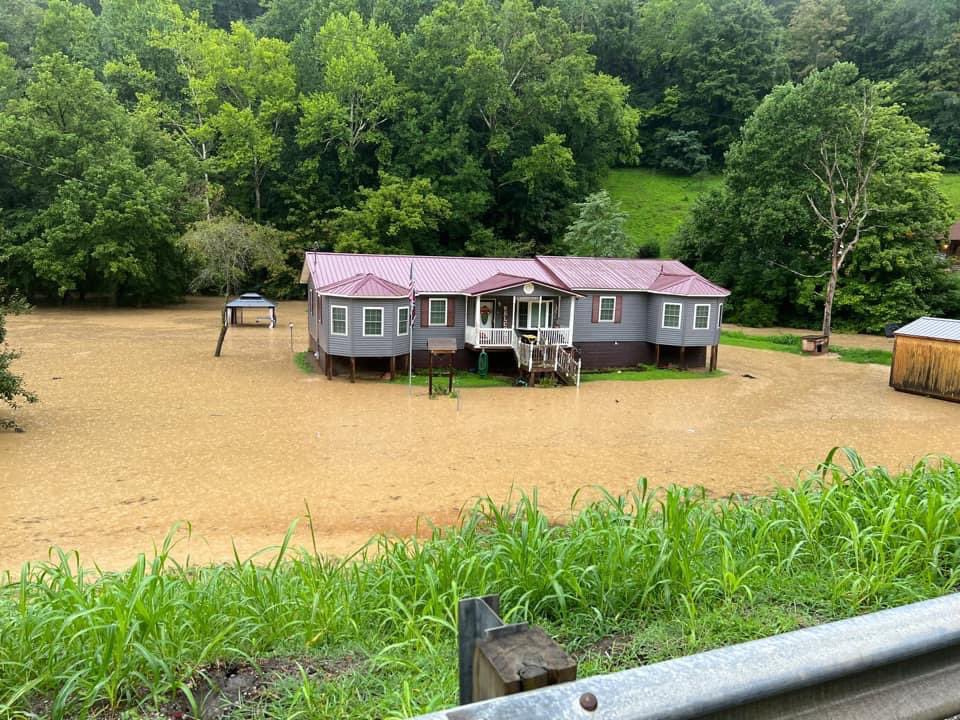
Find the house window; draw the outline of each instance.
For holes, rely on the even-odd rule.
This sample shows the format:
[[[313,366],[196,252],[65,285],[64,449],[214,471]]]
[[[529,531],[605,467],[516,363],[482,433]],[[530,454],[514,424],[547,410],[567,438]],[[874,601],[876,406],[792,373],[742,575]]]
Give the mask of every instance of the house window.
[[[536,300],[521,300],[517,302],[517,327],[520,329],[529,329],[548,328],[552,327],[553,321],[553,300],[544,301]]]
[[[678,303],[664,303],[663,308],[662,327],[670,329],[679,329],[681,326],[681,316],[682,306]]]
[[[429,326],[447,326],[447,298],[433,298],[429,300]]]
[[[724,305],[722,302],[718,307],[717,322],[717,329],[721,329],[722,320]]]
[[[331,335],[348,336],[348,308],[344,306],[331,305]]]
[[[397,336],[406,336],[409,332],[409,316],[410,308],[406,306],[402,306],[397,308]]]
[[[614,322],[616,313],[616,296],[601,296],[599,302],[599,314],[598,318],[599,322]]]
[[[695,308],[694,329],[709,329],[710,309],[709,304],[696,304]]]
[[[383,336],[383,307],[365,307],[363,311],[364,313],[363,336],[374,336],[378,337]]]

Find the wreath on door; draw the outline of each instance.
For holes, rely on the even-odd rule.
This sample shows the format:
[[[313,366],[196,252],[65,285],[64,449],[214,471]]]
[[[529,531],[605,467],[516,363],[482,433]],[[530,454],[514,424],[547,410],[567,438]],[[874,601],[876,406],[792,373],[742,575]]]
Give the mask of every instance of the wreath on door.
[[[481,305],[480,312],[481,320],[485,325],[491,313],[491,309],[489,305]]]

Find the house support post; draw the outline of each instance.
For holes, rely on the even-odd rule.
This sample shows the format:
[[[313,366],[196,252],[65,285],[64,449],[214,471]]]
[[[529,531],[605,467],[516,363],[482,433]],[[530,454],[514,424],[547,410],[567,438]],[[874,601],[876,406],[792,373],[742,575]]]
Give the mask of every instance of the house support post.
[[[428,366],[428,378],[429,390],[428,394],[432,397],[433,393],[433,353],[429,351]]]
[[[391,381],[395,380],[396,376],[396,356],[391,356],[389,362],[389,377]]]
[[[454,376],[454,354],[449,354],[448,375],[448,395],[452,395],[453,382]]]
[[[656,347],[655,356],[655,367],[658,368],[660,367],[660,345],[658,342],[655,347]]]
[[[681,346],[681,367],[684,371],[687,370],[686,351],[686,346]]]
[[[350,380],[351,383],[355,383],[356,379],[356,358],[351,355],[350,362],[351,369]]]

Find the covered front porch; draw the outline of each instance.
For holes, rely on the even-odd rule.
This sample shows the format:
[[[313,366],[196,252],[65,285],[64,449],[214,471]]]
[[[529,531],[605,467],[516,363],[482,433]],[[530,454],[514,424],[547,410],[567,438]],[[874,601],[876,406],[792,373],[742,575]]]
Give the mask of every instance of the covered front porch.
[[[575,297],[558,295],[537,295],[525,296],[491,294],[467,297],[465,344],[474,349],[498,349],[519,351],[518,344],[572,346],[573,340]]]

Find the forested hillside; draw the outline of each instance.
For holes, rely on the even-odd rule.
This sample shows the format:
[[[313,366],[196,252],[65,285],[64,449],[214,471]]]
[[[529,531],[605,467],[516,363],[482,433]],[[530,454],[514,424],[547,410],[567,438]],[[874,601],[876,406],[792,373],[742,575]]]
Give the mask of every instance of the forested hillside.
[[[584,198],[600,189],[610,167],[644,165],[678,175],[722,171],[724,156],[759,103],[777,84],[800,80],[838,60],[851,60],[940,145],[942,166],[960,166],[960,5],[951,0],[527,0],[4,0],[0,13],[0,276],[33,298],[107,296],[119,302],[160,302],[186,292],[201,260],[180,239],[194,224],[226,217],[273,227],[271,260],[254,268],[250,283],[278,295],[297,294],[296,269],[304,249],[506,255],[568,251],[564,235]],[[675,228],[657,226],[642,245],[658,245]]]

